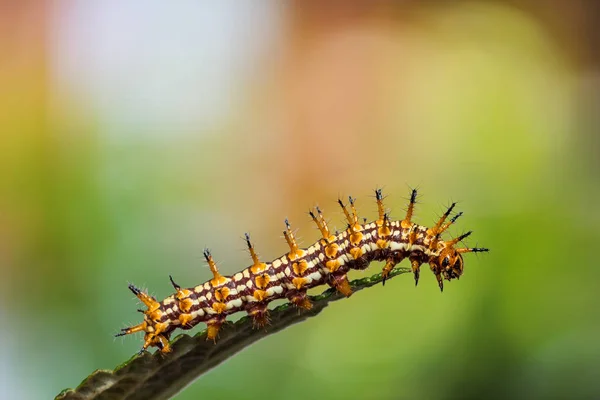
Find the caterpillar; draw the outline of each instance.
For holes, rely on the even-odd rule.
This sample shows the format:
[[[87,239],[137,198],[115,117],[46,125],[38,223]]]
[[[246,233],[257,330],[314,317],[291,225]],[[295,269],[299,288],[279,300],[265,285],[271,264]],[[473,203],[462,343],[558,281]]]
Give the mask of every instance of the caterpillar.
[[[345,231],[332,233],[319,206],[308,212],[322,236],[317,242],[305,249],[299,247],[287,218],[283,235],[290,251],[271,262],[264,262],[259,259],[249,235],[245,233],[245,240],[253,264],[232,276],[221,275],[210,251],[204,249],[204,256],[213,275],[207,282],[191,288],[183,288],[169,275],[175,293],[160,302],[131,283],[129,288],[148,309],[139,311],[145,316],[140,324],[122,329],[115,337],[141,332],[145,332],[144,341],[140,354],[150,347],[157,347],[163,354],[171,351],[169,340],[171,333],[177,328],[190,329],[203,321],[207,326],[207,339],[216,341],[219,330],[228,315],[244,311],[250,315],[255,327],[263,327],[269,324],[268,304],[273,300],[285,298],[300,309],[309,310],[312,306],[307,294],[308,289],[322,285],[329,285],[348,298],[352,293],[347,276],[349,269],[364,270],[374,261],[385,261],[382,273],[384,286],[389,273],[406,257],[410,262],[416,285],[419,281],[421,264],[428,263],[437,280],[440,290],[444,289],[443,280],[459,279],[463,272],[464,264],[462,254],[472,252],[488,252],[488,248],[454,248],[457,244],[470,235],[471,231],[449,240],[443,240],[441,236],[463,213],[457,213],[448,220],[457,203],[452,203],[431,229],[412,222],[418,190],[413,189],[404,219],[392,221],[384,208],[382,190],[375,189],[378,218],[368,224],[365,218],[360,224],[355,205],[356,200],[350,196],[346,205],[340,198],[338,202],[348,223]]]

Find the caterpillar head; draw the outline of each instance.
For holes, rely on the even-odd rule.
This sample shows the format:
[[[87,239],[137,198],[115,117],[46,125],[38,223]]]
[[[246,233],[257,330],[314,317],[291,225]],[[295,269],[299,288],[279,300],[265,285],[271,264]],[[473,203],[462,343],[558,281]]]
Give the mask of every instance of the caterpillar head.
[[[436,277],[440,290],[443,291],[443,279],[450,280],[455,278],[459,279],[463,272],[463,260],[459,250],[453,248],[449,246],[442,249],[438,256],[433,256],[428,260],[432,271]]]
[[[463,274],[463,265],[464,265],[462,256],[458,250],[451,247],[443,250],[438,258],[438,264],[440,267],[439,271],[443,276],[446,280],[457,279]]]
[[[459,241],[463,239],[472,232],[468,232],[453,240],[444,242],[443,246],[444,246],[437,257],[432,257],[430,262],[431,268],[437,278],[440,289],[443,291],[443,276],[446,280],[459,279],[463,272],[464,264],[462,254],[472,252],[488,252],[488,248],[461,248],[455,249],[453,246]]]

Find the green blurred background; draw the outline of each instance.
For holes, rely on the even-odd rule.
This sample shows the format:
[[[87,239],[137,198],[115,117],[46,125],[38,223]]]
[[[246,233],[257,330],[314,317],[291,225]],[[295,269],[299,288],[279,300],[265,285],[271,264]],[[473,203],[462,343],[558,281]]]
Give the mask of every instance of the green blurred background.
[[[201,257],[203,247],[211,248],[224,273],[233,273],[250,264],[241,236],[249,230],[263,258],[279,257],[287,247],[280,237],[283,219],[288,216],[306,246],[318,237],[304,211],[318,202],[334,225],[344,227],[335,201],[339,195],[356,195],[361,215],[375,217],[372,189],[383,185],[394,218],[402,217],[410,186],[419,186],[421,196],[415,221],[430,225],[452,200],[465,215],[452,233],[475,230],[469,244],[489,247],[492,253],[466,256],[465,278],[448,283],[442,295],[426,266],[418,289],[407,275],[332,305],[318,317],[263,340],[210,372],[179,394],[177,399],[303,399],[600,398],[600,324],[598,272],[599,213],[598,67],[593,34],[595,1],[452,2],[426,1],[241,2],[47,1],[0,2],[0,313],[0,398],[50,399],[65,387],[74,387],[94,369],[114,367],[140,349],[140,336],[113,339],[114,332],[141,319],[126,283],[133,282],[161,298],[170,294],[169,273],[182,285],[194,286],[211,276]],[[382,266],[374,265],[366,274],[378,272]]]

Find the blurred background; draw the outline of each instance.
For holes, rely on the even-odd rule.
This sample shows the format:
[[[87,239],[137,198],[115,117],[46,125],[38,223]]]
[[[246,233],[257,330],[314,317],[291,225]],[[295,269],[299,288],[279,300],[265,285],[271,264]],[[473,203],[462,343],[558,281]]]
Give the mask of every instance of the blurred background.
[[[0,398],[51,399],[65,387],[76,387],[93,369],[112,369],[140,349],[141,337],[112,338],[120,328],[141,320],[128,281],[144,287],[160,299],[172,293],[169,273],[183,286],[193,286],[211,277],[202,259],[202,248],[210,247],[224,274],[234,273],[250,264],[241,235],[248,230],[264,259],[279,257],[287,248],[280,235],[287,216],[307,246],[319,236],[305,213],[310,206],[320,204],[335,227],[344,227],[336,202],[338,195],[356,195],[361,216],[375,217],[372,189],[383,186],[393,218],[402,218],[411,186],[421,190],[416,221],[429,226],[452,200],[466,213],[451,233],[475,230],[468,244],[489,247],[492,253],[466,256],[464,279],[448,283],[442,295],[426,265],[418,289],[408,274],[334,304],[321,315],[260,342],[206,374],[178,395],[177,399],[308,399],[600,398],[600,324],[598,266],[600,171],[598,41],[599,3],[585,0],[505,1],[195,1],[0,1],[0,343]],[[382,265],[374,265],[366,274],[378,273]]]

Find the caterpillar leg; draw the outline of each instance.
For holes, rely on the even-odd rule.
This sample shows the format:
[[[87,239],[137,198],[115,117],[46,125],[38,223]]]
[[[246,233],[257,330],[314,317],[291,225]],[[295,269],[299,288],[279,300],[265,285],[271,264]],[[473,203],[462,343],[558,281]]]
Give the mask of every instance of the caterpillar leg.
[[[252,315],[253,321],[253,325],[255,328],[260,329],[270,325],[270,318],[268,309],[263,311],[256,312]]]
[[[158,347],[160,351],[164,354],[168,353],[172,351],[172,349],[169,344],[169,341],[167,336],[161,334],[157,335],[153,333],[147,333],[144,338],[144,343],[142,347],[138,353],[140,355],[144,353],[148,348],[153,346]]]
[[[225,320],[226,319],[222,316],[218,316],[220,317],[214,318],[206,322],[207,326],[207,339],[205,340],[212,340],[216,345],[216,340],[218,336],[219,331]]]
[[[313,308],[313,303],[309,300],[306,289],[302,290],[297,290],[290,292],[287,296],[291,303],[293,303],[298,309],[309,310]]]
[[[270,320],[268,306],[267,304],[260,304],[254,306],[248,310],[248,315],[252,316],[253,323],[253,327],[257,329],[261,329],[270,324]]]
[[[443,291],[444,286],[443,282],[443,279],[441,274],[437,273],[435,276],[438,283],[439,287],[441,291],[442,293]]]
[[[160,350],[163,354],[169,353],[173,350],[170,346],[168,338],[162,335],[157,335],[158,341],[156,345]]]
[[[415,286],[417,286],[419,281],[421,261],[420,261],[416,259],[411,259],[411,266],[415,281]]]
[[[382,281],[382,285],[385,285],[386,280],[387,280],[390,273],[393,269],[397,263],[393,258],[389,258],[386,262],[386,265],[383,267],[382,272],[382,276],[383,280]]]
[[[335,274],[330,274],[330,280],[329,285],[337,290],[341,294],[346,297],[350,297],[353,293],[351,288],[346,274],[344,273],[343,275]]]

